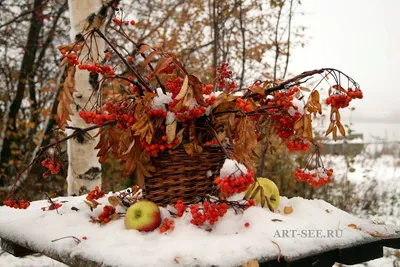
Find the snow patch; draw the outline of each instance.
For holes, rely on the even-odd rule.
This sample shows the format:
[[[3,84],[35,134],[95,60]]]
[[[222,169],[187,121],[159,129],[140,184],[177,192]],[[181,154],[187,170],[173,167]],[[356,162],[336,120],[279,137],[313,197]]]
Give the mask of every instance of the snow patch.
[[[240,176],[244,174],[247,174],[248,170],[247,169],[244,165],[237,162],[236,160],[226,159],[220,171],[220,177],[222,178],[233,175],[236,177]]]

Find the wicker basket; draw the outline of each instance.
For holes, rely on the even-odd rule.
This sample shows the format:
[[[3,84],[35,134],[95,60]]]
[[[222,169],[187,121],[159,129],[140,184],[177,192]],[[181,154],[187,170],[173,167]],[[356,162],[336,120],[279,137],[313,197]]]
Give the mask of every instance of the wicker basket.
[[[226,157],[221,148],[213,148],[209,147],[204,149],[202,153],[195,153],[190,157],[186,152],[182,146],[172,151],[163,153],[153,160],[153,164],[156,169],[152,177],[146,177],[144,183],[144,197],[149,200],[161,206],[165,206],[174,203],[180,198],[185,204],[193,203],[196,197],[200,197],[212,193],[215,189],[215,185],[214,181],[224,163]]]

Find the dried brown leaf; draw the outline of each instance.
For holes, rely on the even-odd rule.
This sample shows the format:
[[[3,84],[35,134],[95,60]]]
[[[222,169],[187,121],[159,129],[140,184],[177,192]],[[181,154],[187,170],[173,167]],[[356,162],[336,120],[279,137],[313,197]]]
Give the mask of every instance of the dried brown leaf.
[[[302,115],[295,123],[294,126],[294,130],[296,130],[296,131],[303,127],[304,123],[304,119]]]
[[[199,145],[195,144],[193,144],[194,152],[199,153],[201,153],[203,151],[203,147]]]
[[[88,201],[86,200],[83,201],[92,209],[95,209],[99,204],[100,206],[100,203],[93,199]]]
[[[336,124],[338,128],[340,133],[341,133],[342,136],[345,136],[346,134],[346,133],[345,129],[341,123],[342,122],[337,121]]]
[[[348,227],[358,230],[361,230],[361,228],[360,228],[355,224],[348,224]]]
[[[118,197],[114,196],[110,196],[108,199],[108,201],[111,205],[115,207],[121,205],[122,207],[122,203]]]
[[[336,141],[337,139],[337,126],[335,125],[332,132],[333,136],[333,140]]]
[[[181,257],[178,256],[174,258],[174,262],[177,264],[180,264],[181,262]]]
[[[244,197],[244,199],[248,200],[251,192],[253,191],[257,184],[255,181],[251,186],[246,193]]]
[[[182,128],[176,135],[176,139],[178,139],[179,143],[175,145],[178,146],[179,146],[183,139],[183,133],[185,129],[186,128]]]
[[[252,194],[250,198],[255,198],[255,197],[261,189],[261,187],[262,186],[258,185],[254,192]]]
[[[320,96],[318,91],[316,90],[314,90],[311,94],[311,98],[313,101],[318,102],[320,101]]]
[[[176,132],[177,122],[176,119],[174,122],[166,126],[166,130],[167,140],[168,143],[172,143],[174,140],[176,136]]]
[[[184,79],[183,85],[182,85],[181,89],[178,94],[175,98],[177,100],[179,100],[185,97],[187,93],[188,89],[188,76],[186,75]]]
[[[213,105],[212,104],[212,108],[214,108],[218,106],[227,99],[228,95],[225,93],[220,93],[222,94],[218,95]]]
[[[193,91],[194,98],[195,98],[197,103],[202,106],[208,106],[205,101],[204,99],[203,92],[203,83],[196,77],[192,75],[189,75],[189,84]]]
[[[187,89],[187,93],[184,98],[183,105],[188,107],[189,106],[190,106],[194,98],[193,90],[192,87],[189,86],[188,91]]]
[[[109,217],[112,221],[117,220],[121,217],[120,216],[118,213],[115,213],[109,216]]]
[[[299,88],[301,91],[310,92],[312,91],[309,89],[310,88],[300,86]]]
[[[140,44],[139,47],[138,51],[137,49],[137,54],[141,54],[149,50],[150,48],[151,50],[151,46],[150,46],[146,44]]]
[[[254,259],[246,263],[244,263],[240,266],[242,267],[258,267],[260,266],[258,260],[256,259]]]
[[[261,95],[265,95],[265,92],[263,88],[259,86],[253,85],[255,86],[251,86],[249,89],[251,92],[256,93]]]
[[[333,121],[331,121],[329,126],[327,130],[325,135],[328,136],[332,131],[335,125],[335,122]]]
[[[170,57],[166,57],[168,58],[163,58],[160,60],[159,61],[154,69],[153,73],[152,73],[154,77],[156,75],[161,71],[166,68],[169,64],[173,62],[173,59]]]
[[[154,57],[160,53],[160,51],[152,51],[146,58],[143,62],[142,68],[144,69],[151,61]]]
[[[189,144],[185,144],[183,145],[186,152],[189,156],[192,156],[194,151],[194,144],[192,143],[187,143]]]

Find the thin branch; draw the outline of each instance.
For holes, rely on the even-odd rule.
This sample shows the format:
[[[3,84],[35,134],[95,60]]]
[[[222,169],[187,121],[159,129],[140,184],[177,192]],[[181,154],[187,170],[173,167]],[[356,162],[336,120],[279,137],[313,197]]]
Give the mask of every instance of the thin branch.
[[[280,3],[278,15],[276,24],[275,35],[275,49],[276,49],[275,53],[274,70],[274,81],[276,81],[277,77],[277,70],[278,60],[280,53],[279,45],[278,40],[278,35],[280,20],[284,3],[283,1],[282,3]]]
[[[124,63],[132,72],[137,78],[140,84],[141,84],[145,87],[148,92],[152,92],[153,91],[146,82],[141,76],[128,62],[115,47],[106,37],[99,29],[95,28],[93,31],[97,33],[100,37],[106,41],[106,42],[113,50]],[[144,95],[143,91],[141,87],[138,88],[140,94],[143,95]]]
[[[239,15],[240,29],[242,37],[242,69],[240,79],[240,84],[239,88],[241,88],[243,87],[245,71],[246,53],[246,41],[245,34],[246,30],[244,26],[243,25],[243,16],[242,3],[241,1],[239,8]]]
[[[291,27],[293,11],[292,9],[293,7],[293,0],[291,0],[290,3],[289,13],[288,30],[287,48],[286,57],[286,61],[283,75],[283,79],[285,78],[287,73],[289,62],[290,51],[291,41]]]
[[[48,0],[39,6],[30,10],[24,12],[15,17],[9,21],[1,25],[0,24],[0,29],[11,24],[15,22],[19,22],[18,19],[19,19],[30,14],[35,12],[45,6],[49,1],[50,0]]]

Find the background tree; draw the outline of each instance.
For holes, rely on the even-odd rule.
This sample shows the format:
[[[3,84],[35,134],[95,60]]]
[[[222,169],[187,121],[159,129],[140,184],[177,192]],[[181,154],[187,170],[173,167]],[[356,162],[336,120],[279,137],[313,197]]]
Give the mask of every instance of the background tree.
[[[288,48],[301,42],[300,27],[290,30],[289,22],[295,13],[297,1],[168,1],[156,0],[147,5],[139,1],[123,1],[120,10],[115,12],[114,16],[137,20],[135,26],[126,33],[137,43],[161,44],[164,50],[174,52],[190,71],[205,73],[203,79],[213,79],[215,73],[213,69],[224,61],[229,62],[235,73],[236,86],[247,86],[250,80],[256,78],[254,74],[266,69],[264,76],[273,77],[273,71],[282,72],[288,59]],[[29,163],[38,151],[38,147],[52,139],[44,138],[44,133],[54,136],[65,134],[54,128],[54,116],[57,110],[57,96],[61,89],[63,78],[56,67],[62,58],[57,50],[58,45],[65,42],[70,25],[67,10],[67,1],[53,0],[43,0],[41,8],[43,16],[43,20],[35,54],[36,62],[33,69],[29,92],[26,86],[22,95],[22,101],[17,113],[16,127],[5,122],[1,125],[4,138],[12,133],[16,136],[3,139],[11,145],[2,147],[3,154],[12,156],[1,158],[3,174],[1,183],[9,185],[24,165]],[[1,4],[7,14],[0,19],[1,28],[13,34],[11,38],[3,38],[1,51],[4,63],[1,67],[5,85],[0,99],[2,106],[1,112],[7,114],[8,108],[17,96],[16,82],[20,76],[20,68],[24,52],[32,52],[33,47],[25,48],[28,34],[16,34],[23,32],[28,32],[35,16],[35,0],[22,3],[4,0]],[[104,181],[107,188],[114,189],[120,179],[114,162],[110,161],[102,172],[107,171]],[[26,187],[40,184],[42,168],[36,163],[30,173],[30,181]],[[112,38],[119,29],[109,18],[105,23],[105,34]],[[66,173],[62,173],[46,180],[46,184],[55,181],[59,190],[63,189],[63,178]],[[62,158],[66,160],[66,147],[61,146],[58,152]],[[136,49],[120,42],[128,55]],[[84,27],[83,16],[75,21],[78,27]],[[66,169],[66,164],[62,162],[62,170]],[[289,43],[288,33],[293,36]],[[7,131],[5,125],[10,125]],[[81,171],[87,172],[90,168]]]

